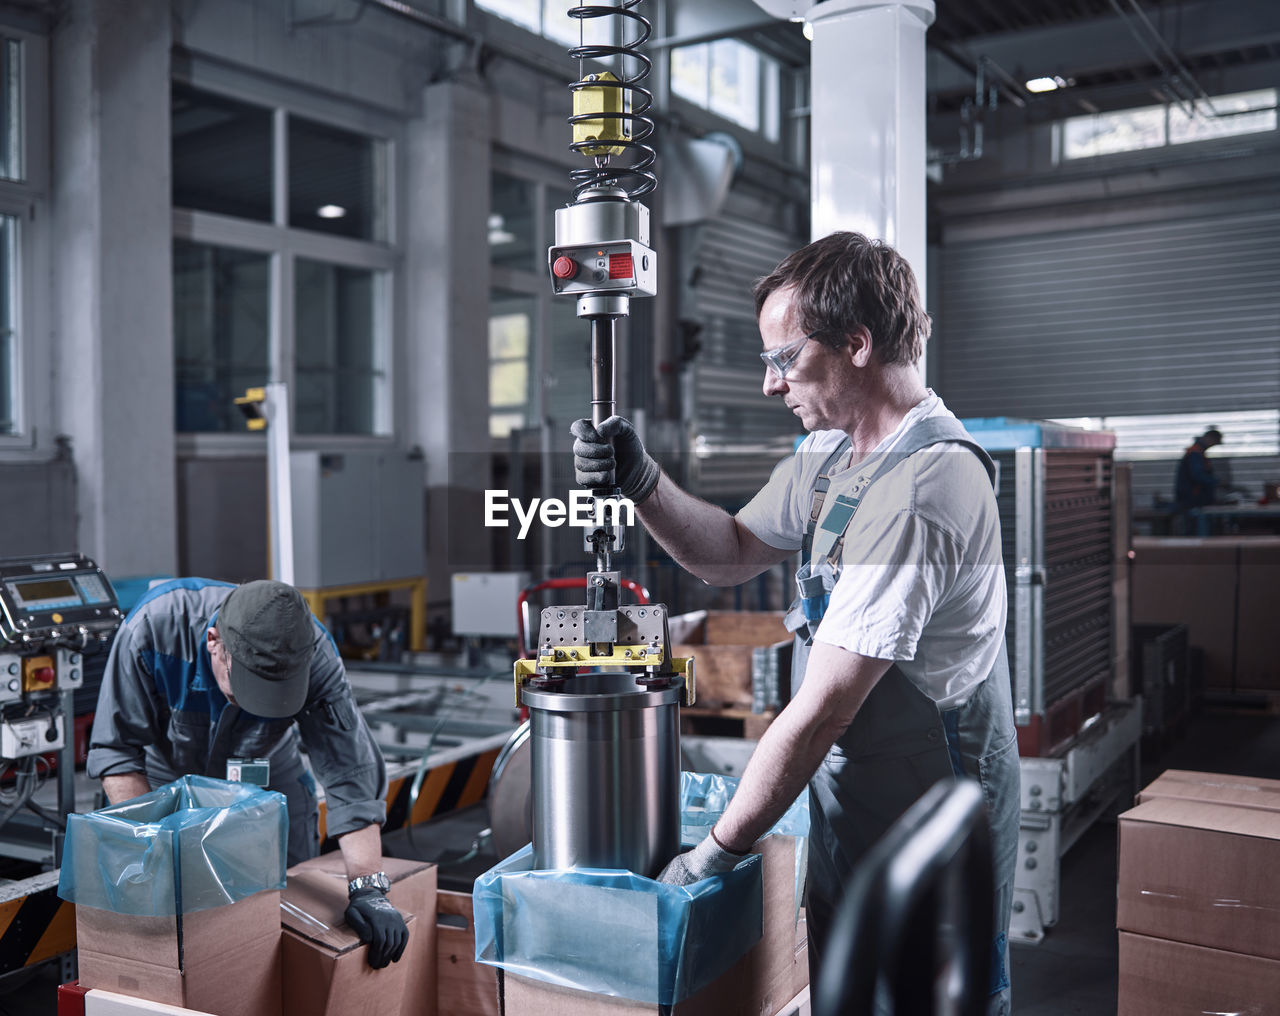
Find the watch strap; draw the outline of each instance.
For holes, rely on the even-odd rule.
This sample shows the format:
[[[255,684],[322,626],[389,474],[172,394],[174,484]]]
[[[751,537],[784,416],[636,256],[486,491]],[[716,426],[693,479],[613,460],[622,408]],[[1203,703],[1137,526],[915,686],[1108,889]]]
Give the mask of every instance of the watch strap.
[[[385,872],[380,871],[358,876],[348,881],[348,890],[350,894],[362,889],[375,888],[385,893],[389,891],[390,885],[389,879]]]

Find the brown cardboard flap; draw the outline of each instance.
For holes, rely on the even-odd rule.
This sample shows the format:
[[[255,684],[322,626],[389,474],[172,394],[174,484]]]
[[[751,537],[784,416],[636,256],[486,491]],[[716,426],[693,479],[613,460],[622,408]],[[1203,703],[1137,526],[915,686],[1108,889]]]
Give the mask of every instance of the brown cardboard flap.
[[[1240,953],[1280,959],[1280,881],[1274,874],[1280,867],[1280,812],[1169,798],[1154,798],[1120,815],[1117,905],[1117,927],[1124,931]]]
[[[386,969],[398,968],[400,999],[392,1003],[383,994],[380,1016],[400,1012],[407,1016],[435,1016],[437,1010],[436,913],[437,866],[423,861],[385,857],[380,861],[392,884],[387,898],[404,916],[419,916],[402,959]],[[357,936],[346,926],[344,916],[347,903],[347,874],[341,853],[333,852],[294,866],[288,872],[288,885],[282,897],[282,922],[294,936],[336,956],[355,956],[366,966],[367,951],[360,944]],[[297,941],[290,943],[285,977],[289,983],[316,977],[347,976],[333,963],[317,973],[312,962],[299,967]],[[318,1004],[317,1012],[323,1012],[323,998]]]
[[[172,967],[90,950],[78,945],[79,984],[158,1002],[213,1013],[240,1016],[279,1016],[281,998],[278,927],[271,938],[227,939],[203,954],[190,953],[184,972]]]
[[[471,894],[443,890],[438,893],[437,955],[438,995],[440,1012],[444,1014],[465,1014],[469,1016],[499,1016],[498,969],[475,961],[473,903]]]
[[[1280,996],[1280,961],[1122,932],[1119,936],[1119,981],[1118,1016],[1168,1016],[1172,1014],[1231,1013],[1265,1013],[1273,1011]]]
[[[212,949],[243,941],[274,942],[279,933],[279,891],[267,890],[232,904],[178,916],[138,916],[119,914],[83,905],[76,906],[76,940],[79,949],[122,959],[133,959],[152,967],[165,967],[180,971],[179,927],[185,954],[201,959]]]
[[[401,960],[376,970],[368,965],[368,947],[357,941],[355,947],[334,950],[315,940],[303,937],[288,927],[282,934],[283,1016],[378,1016],[407,1011],[422,1012],[426,1004],[421,997],[409,998],[405,987],[413,979],[414,961],[422,944],[415,938],[423,924],[410,914],[406,918],[409,940]]]
[[[1167,770],[1138,794],[1137,804],[1160,797],[1180,798],[1243,807],[1280,811],[1280,780],[1274,780],[1172,769]]]

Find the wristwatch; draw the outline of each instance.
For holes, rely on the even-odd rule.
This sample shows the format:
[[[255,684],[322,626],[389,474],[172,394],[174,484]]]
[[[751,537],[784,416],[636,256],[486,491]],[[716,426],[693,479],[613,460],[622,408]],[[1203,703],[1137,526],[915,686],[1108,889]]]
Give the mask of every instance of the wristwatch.
[[[365,888],[375,888],[381,890],[384,894],[390,890],[390,882],[385,872],[379,871],[369,874],[361,875],[349,881],[348,886],[349,894]]]

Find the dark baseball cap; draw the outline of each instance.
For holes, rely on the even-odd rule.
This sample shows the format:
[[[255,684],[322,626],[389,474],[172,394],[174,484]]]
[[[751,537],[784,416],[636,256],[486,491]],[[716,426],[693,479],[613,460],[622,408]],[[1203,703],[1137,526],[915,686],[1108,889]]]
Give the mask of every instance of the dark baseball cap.
[[[307,698],[311,661],[318,638],[312,613],[302,595],[292,586],[272,580],[255,580],[239,586],[223,601],[215,624],[231,658],[230,677],[231,689],[238,705],[249,713],[266,718],[290,717],[300,712]]]

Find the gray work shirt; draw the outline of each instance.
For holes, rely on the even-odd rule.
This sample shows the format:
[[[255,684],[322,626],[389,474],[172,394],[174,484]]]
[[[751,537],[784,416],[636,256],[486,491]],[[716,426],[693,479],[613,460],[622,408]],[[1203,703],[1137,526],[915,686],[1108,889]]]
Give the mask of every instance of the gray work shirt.
[[[269,757],[273,788],[288,793],[283,779],[302,770],[300,748],[305,748],[314,774],[325,789],[327,834],[335,837],[385,820],[386,771],[384,760],[355,704],[336,645],[319,621],[308,694],[303,710],[292,718],[262,719],[229,704],[216,684],[206,643],[206,634],[233,585],[204,579],[179,579],[150,589],[136,605],[117,633],[104,673],[86,766],[92,778],[142,771],[154,787],[191,773],[223,778],[228,757]]]

